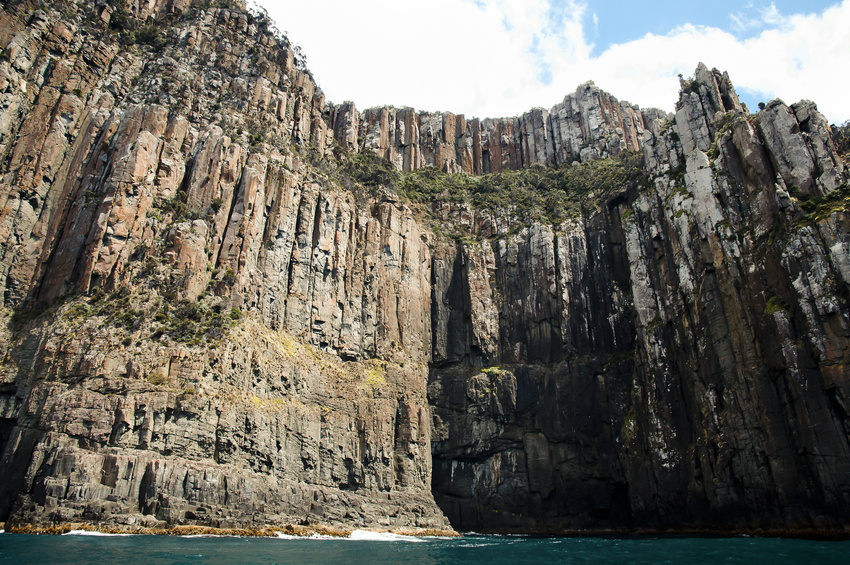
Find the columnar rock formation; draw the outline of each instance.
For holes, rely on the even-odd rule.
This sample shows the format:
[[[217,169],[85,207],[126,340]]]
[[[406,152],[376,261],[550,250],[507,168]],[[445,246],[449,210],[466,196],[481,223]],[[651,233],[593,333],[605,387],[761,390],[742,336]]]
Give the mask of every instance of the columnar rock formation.
[[[268,22],[237,9],[201,10],[172,2],[128,9],[162,18],[148,26],[168,39],[163,46],[138,43],[150,30],[127,12],[97,4],[94,24],[85,5],[62,4],[66,12],[33,10],[25,3],[3,11],[11,29],[0,65],[2,91],[0,137],[3,159],[0,268],[5,307],[32,311],[74,296],[95,296],[87,301],[69,300],[32,325],[14,318],[3,337],[1,519],[46,521],[87,519],[139,524],[192,521],[222,525],[313,522],[348,526],[449,528],[430,493],[430,424],[425,392],[430,345],[428,237],[406,208],[394,202],[362,202],[306,165],[298,148],[313,146],[322,156],[331,139],[323,118],[324,98],[307,73],[298,69],[291,50],[268,30]],[[227,331],[228,313],[242,321]],[[121,293],[100,299],[102,290]]]
[[[618,100],[589,82],[580,86],[561,103],[548,110],[540,108],[534,109],[517,118],[501,119],[467,119],[463,116],[450,113],[418,113],[410,108],[373,108],[360,113],[351,102],[336,106],[330,104],[330,122],[335,140],[344,148],[354,151],[370,150],[394,164],[401,170],[409,171],[424,167],[434,167],[447,172],[461,172],[478,175],[525,168],[534,164],[555,165],[607,157],[624,150],[639,150],[645,130],[652,122],[665,118],[664,113],[654,109],[644,110]]]
[[[623,192],[585,220],[556,226],[534,225],[494,241],[443,249],[435,258],[435,337],[443,330],[455,339],[436,340],[429,396],[435,408],[434,494],[454,524],[463,529],[553,531],[594,526],[765,528],[839,528],[846,523],[850,466],[848,399],[850,240],[847,212],[827,213],[845,207],[847,170],[830,143],[828,125],[809,101],[789,107],[777,100],[757,115],[746,115],[726,77],[701,67],[684,89],[674,121],[654,125],[642,141],[649,186]],[[828,202],[823,216],[804,214],[799,205],[816,197]]]
[[[301,521],[346,526],[448,528],[502,531],[559,532],[579,528],[822,529],[845,535],[850,524],[850,383],[848,173],[814,104],[773,102],[752,116],[740,104],[727,75],[699,66],[693,80],[685,81],[675,115],[632,107],[586,83],[553,108],[495,121],[385,107],[358,112],[352,104],[329,104],[287,44],[261,15],[182,0],[140,3],[62,2],[41,11],[27,2],[8,2],[2,14],[0,73],[0,285],[3,291],[5,352],[0,379],[0,520],[37,522],[83,520],[133,524],[198,523],[230,526]],[[343,172],[357,152],[374,152],[401,171],[430,168],[479,175],[610,158],[627,150],[643,155],[644,181],[625,184],[561,224],[524,220],[516,209],[493,211],[449,198],[423,204],[406,201],[389,186],[363,188]],[[446,237],[447,224],[466,236]]]

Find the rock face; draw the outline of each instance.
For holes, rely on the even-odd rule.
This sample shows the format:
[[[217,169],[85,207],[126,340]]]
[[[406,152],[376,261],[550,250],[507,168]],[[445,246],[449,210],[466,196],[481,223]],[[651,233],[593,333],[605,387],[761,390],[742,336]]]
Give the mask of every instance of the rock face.
[[[624,150],[639,150],[645,130],[654,122],[667,116],[657,110],[643,110],[618,100],[589,82],[580,86],[561,103],[548,110],[537,108],[517,118],[501,119],[467,120],[465,116],[448,113],[418,113],[410,108],[376,108],[360,113],[352,103],[329,107],[334,139],[344,148],[355,151],[369,150],[388,160],[404,172],[430,166],[451,173],[483,174],[526,168],[534,164],[557,165],[606,157]]]
[[[430,418],[425,393],[430,349],[430,286],[429,235],[398,202],[361,200],[304,162],[308,145],[322,156],[331,139],[324,117],[324,98],[307,73],[299,69],[289,46],[268,30],[270,22],[239,9],[196,9],[186,3],[164,2],[118,9],[98,3],[94,25],[85,7],[68,3],[52,14],[9,5],[3,16],[18,26],[3,52],[0,137],[3,158],[0,275],[5,307],[54,307],[32,323],[15,319],[3,336],[1,516],[12,521],[86,520],[138,524],[197,522],[223,526],[305,522],[346,526],[450,528],[430,493]],[[160,17],[145,24],[132,15]],[[100,301],[102,290],[119,293]],[[118,39],[98,41],[103,32]]]
[[[753,116],[740,105],[727,75],[701,67],[683,87],[675,115],[629,106],[587,83],[549,111],[535,109],[518,118],[483,120],[385,107],[358,112],[352,104],[330,105],[287,43],[261,14],[172,0],[121,4],[63,2],[47,11],[13,1],[4,6],[0,66],[0,274],[4,311],[0,417],[0,520],[37,523],[77,520],[133,524],[194,523],[227,526],[304,522],[352,527],[406,527],[551,532],[580,528],[812,529],[846,532],[850,524],[850,386],[847,379],[850,356],[850,238],[845,165],[815,104],[773,102]],[[375,152],[403,172],[423,169],[482,174],[606,159],[626,150],[643,154],[644,181],[623,184],[602,203],[554,226],[438,197],[427,210],[398,196],[391,185],[366,189],[342,173],[353,152]],[[467,235],[453,239],[444,235],[447,224]]]
[[[229,333],[229,341],[220,349],[136,345],[124,347],[94,322],[68,323],[66,315],[46,333],[28,333],[7,363],[28,368],[28,379],[17,375],[18,390],[27,389],[27,398],[4,395],[5,450],[2,512],[15,521],[90,521],[149,526],[166,523],[200,523],[229,528],[275,524],[326,524],[345,527],[449,527],[430,495],[430,430],[424,389],[425,367],[376,362],[369,364],[343,363],[250,322]],[[16,418],[11,429],[9,415]]]
[[[776,100],[756,116],[744,113],[726,76],[699,66],[694,80],[686,82],[674,120],[653,125],[641,142],[648,176],[645,186],[625,190],[583,221],[556,226],[534,225],[485,243],[446,248],[434,264],[434,359],[442,364],[432,369],[428,395],[434,407],[434,495],[456,528],[477,530],[554,532],[577,528],[703,528],[715,530],[847,528],[850,467],[848,270],[850,254],[845,166],[832,147],[826,122],[807,101],[789,107]]]

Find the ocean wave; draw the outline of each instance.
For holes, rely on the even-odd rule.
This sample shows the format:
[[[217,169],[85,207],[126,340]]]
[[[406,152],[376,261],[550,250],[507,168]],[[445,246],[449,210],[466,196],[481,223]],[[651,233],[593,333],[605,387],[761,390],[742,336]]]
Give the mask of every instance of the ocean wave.
[[[362,541],[394,541],[417,542],[423,542],[427,540],[418,537],[405,535],[396,534],[388,532],[378,532],[366,530],[354,530],[348,538],[349,540]]]
[[[324,535],[316,533],[312,534],[308,536],[302,536],[289,534],[285,534],[280,532],[276,532],[277,539],[288,540],[327,540],[340,539],[340,538],[328,535]]]
[[[424,542],[429,540],[418,537],[387,532],[379,532],[368,530],[353,530],[349,536],[344,537],[325,535],[316,533],[306,536],[287,534],[280,532],[276,532],[276,539],[287,540],[339,540],[362,541],[387,541],[418,542]],[[432,539],[452,539],[450,538],[429,538]]]
[[[125,537],[134,535],[136,534],[124,533],[106,533],[97,531],[83,530],[72,530],[61,535],[91,536],[94,537]]]

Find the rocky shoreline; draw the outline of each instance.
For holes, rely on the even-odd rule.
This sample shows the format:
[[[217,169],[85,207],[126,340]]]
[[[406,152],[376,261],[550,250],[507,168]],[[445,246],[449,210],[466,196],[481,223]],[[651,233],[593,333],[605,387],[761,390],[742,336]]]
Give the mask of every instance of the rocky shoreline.
[[[786,529],[782,528],[731,529],[701,528],[662,529],[643,528],[631,529],[626,528],[562,530],[543,529],[537,530],[502,530],[492,531],[485,529],[479,532],[460,533],[455,531],[427,528],[363,528],[351,529],[320,525],[285,525],[260,527],[226,528],[196,525],[169,525],[165,523],[152,527],[115,524],[108,525],[86,522],[68,522],[56,524],[0,524],[0,531],[11,534],[46,535],[64,535],[73,532],[88,532],[112,535],[206,536],[259,537],[273,538],[282,536],[348,538],[356,531],[362,531],[416,537],[437,537],[450,538],[473,534],[496,535],[519,535],[533,537],[609,537],[614,538],[645,537],[747,537],[797,539],[823,541],[850,541],[850,528],[821,529],[817,528]]]
[[[62,535],[80,531],[104,534],[121,535],[205,536],[262,537],[294,536],[299,537],[320,536],[324,537],[347,538],[355,531],[364,531],[416,537],[457,537],[461,535],[451,530],[416,528],[392,528],[388,529],[378,528],[350,529],[319,525],[294,525],[290,524],[274,526],[234,528],[224,528],[195,525],[169,525],[165,523],[152,527],[115,524],[108,525],[88,522],[66,522],[57,524],[18,524],[6,525],[0,522],[0,530],[14,534],[47,535]]]

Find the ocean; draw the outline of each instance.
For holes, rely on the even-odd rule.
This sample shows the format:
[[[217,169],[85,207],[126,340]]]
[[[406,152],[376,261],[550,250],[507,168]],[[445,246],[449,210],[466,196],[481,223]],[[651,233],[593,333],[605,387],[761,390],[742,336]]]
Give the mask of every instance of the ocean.
[[[117,563],[234,565],[241,564],[388,564],[421,565],[453,564],[517,565],[521,563],[672,564],[752,564],[769,563],[773,565],[813,563],[850,564],[850,541],[832,542],[742,537],[724,538],[662,537],[598,537],[542,538],[519,536],[490,536],[470,534],[460,538],[415,538],[355,531],[350,538],[299,538],[179,537],[132,535],[96,535],[80,532],[60,536],[42,535],[0,534],[0,563],[29,564],[113,564]]]

